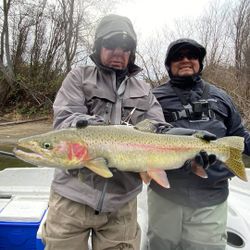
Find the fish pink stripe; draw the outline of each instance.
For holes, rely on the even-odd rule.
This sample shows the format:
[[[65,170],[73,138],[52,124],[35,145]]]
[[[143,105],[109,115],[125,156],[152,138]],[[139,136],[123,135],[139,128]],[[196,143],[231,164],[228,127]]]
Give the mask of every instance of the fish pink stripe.
[[[186,151],[194,148],[190,147],[181,147],[167,146],[163,146],[151,144],[151,145],[135,143],[131,144],[125,144],[125,145],[121,143],[120,145],[122,148],[127,147],[125,148],[140,149],[144,149],[146,151],[158,151],[162,152],[167,151],[173,151],[178,152]]]

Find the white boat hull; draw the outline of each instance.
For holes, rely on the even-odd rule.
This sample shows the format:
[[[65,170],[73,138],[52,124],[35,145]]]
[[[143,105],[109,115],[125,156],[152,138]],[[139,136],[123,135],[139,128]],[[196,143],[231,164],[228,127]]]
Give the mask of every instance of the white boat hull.
[[[25,199],[25,197],[30,200],[34,196],[39,199],[39,196],[43,201],[45,200],[48,202],[50,186],[54,173],[54,169],[50,168],[11,168],[0,171],[0,222],[1,220],[1,214],[5,209],[5,217],[6,215],[6,207],[11,206],[11,202],[17,202],[17,199]],[[250,250],[250,186],[250,182],[245,183],[237,178],[233,178],[230,182],[230,194],[228,200],[229,207],[228,214],[227,233],[228,231],[228,242],[226,250]],[[147,224],[148,220],[147,213],[146,185],[144,185],[142,193],[138,197],[138,220],[142,231],[141,250],[147,250]],[[38,230],[37,235],[38,241],[41,236],[41,226],[45,218],[45,216]],[[250,180],[250,169],[247,169],[248,180]],[[12,211],[10,216],[15,216]],[[27,219],[24,210],[24,218]],[[20,213],[18,219],[21,220]],[[12,222],[15,218],[10,218]]]

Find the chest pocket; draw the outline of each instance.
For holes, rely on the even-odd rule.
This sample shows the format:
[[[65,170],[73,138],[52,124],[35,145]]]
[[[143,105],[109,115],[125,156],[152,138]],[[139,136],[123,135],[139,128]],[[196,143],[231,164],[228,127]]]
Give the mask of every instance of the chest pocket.
[[[93,97],[93,98],[88,100],[86,104],[86,105],[88,109],[88,114],[91,115],[98,115],[103,116],[108,113],[110,113],[111,108],[113,103],[112,100],[108,99],[101,98],[97,97]]]
[[[217,119],[223,121],[223,123],[227,123],[226,122],[229,116],[228,111],[226,107],[226,106],[219,102],[216,102],[211,104],[211,108],[215,114]]]
[[[108,94],[105,95],[99,91],[95,91],[97,92],[92,92],[91,95],[89,95],[85,102],[86,107],[87,106],[89,116],[90,115],[98,115],[102,117],[107,124],[110,122],[111,112],[114,101],[115,101],[113,96]]]
[[[123,99],[122,108],[122,120],[134,125],[139,122],[145,119],[146,112],[148,111],[150,107],[149,104],[149,97],[147,96],[141,96],[139,97],[135,97],[128,99]]]
[[[219,102],[215,102],[211,107],[215,115],[214,120],[215,123],[217,120],[217,126],[216,126],[218,131],[217,135],[221,137],[224,136],[226,136],[227,132],[227,125],[229,114],[226,106]]]

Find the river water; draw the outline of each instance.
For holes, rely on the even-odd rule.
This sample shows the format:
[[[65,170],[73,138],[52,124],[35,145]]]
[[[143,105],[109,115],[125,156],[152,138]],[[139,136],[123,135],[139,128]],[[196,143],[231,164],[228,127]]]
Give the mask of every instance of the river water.
[[[29,164],[18,159],[12,157],[8,157],[0,154],[0,171],[6,168],[10,168],[29,167],[34,167],[33,165]],[[14,145],[0,145],[0,151],[9,152],[11,153],[13,148],[14,148]]]

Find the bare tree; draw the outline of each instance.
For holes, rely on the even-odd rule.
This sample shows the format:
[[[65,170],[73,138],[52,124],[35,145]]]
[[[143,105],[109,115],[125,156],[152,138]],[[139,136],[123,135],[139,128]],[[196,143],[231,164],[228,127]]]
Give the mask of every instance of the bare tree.
[[[92,48],[94,32],[97,22],[103,15],[108,13],[121,0],[56,0],[52,1],[42,0],[3,0],[0,10],[0,40],[1,44],[0,53],[0,107],[4,105],[12,93],[18,93],[19,98],[23,95],[31,97],[41,106],[43,102],[42,99],[50,92],[56,91],[57,87],[65,73],[69,71],[72,65],[83,60],[86,62],[88,55]],[[48,85],[49,83],[51,88],[43,88]]]
[[[151,84],[152,87],[154,81],[151,78],[150,69],[148,68],[148,64],[145,60],[142,54],[138,51],[136,53],[138,57],[139,55],[139,59],[136,60],[142,62],[140,63],[145,71],[146,71],[146,73],[142,73],[142,75],[144,79],[145,80]]]
[[[20,18],[18,22],[17,27],[13,29],[13,37],[12,54],[14,71],[17,73],[21,68],[24,62],[24,57],[23,59],[26,50],[27,44],[28,35],[30,31],[30,26],[29,22],[26,17],[26,15],[22,15],[19,12]]]
[[[40,65],[42,53],[43,46],[45,43],[45,41],[46,19],[44,17],[44,13],[46,5],[46,0],[40,0],[38,6],[37,4],[37,8],[30,8],[30,12],[33,16],[33,31],[32,35],[34,36],[32,40],[33,40],[33,43],[31,48],[30,61],[30,72],[31,76],[36,76],[36,78],[39,73],[40,75]]]
[[[250,0],[240,0],[239,4],[235,6],[233,14],[233,21],[232,32],[234,41],[235,61],[235,65],[236,69],[238,72],[242,72],[242,68],[244,67],[244,50],[248,48],[249,44],[248,45],[250,38]]]
[[[64,40],[64,31],[63,33],[64,25],[63,20],[62,13],[58,12],[58,10],[55,5],[52,5],[48,13],[50,17],[50,22],[47,40],[46,48],[42,56],[43,74],[43,78],[45,82],[49,81],[49,79],[53,78],[51,75],[52,72],[61,72],[63,67],[64,61],[64,51],[62,47]]]
[[[9,29],[9,15],[8,17],[9,12],[12,2],[12,0],[3,0],[3,18],[4,16],[3,23],[1,33],[1,42],[0,63],[0,71],[3,75],[5,80],[0,81],[0,97],[1,95],[0,103],[0,107],[2,107],[5,103],[8,98],[8,95],[11,88],[14,88],[15,76],[12,63],[10,50]],[[4,61],[6,61],[6,64],[4,64]]]
[[[204,12],[203,16],[197,19],[196,21],[198,29],[198,38],[201,43],[205,46],[207,50],[206,63],[207,67],[213,68],[217,65],[224,62],[228,60],[228,51],[229,39],[228,35],[229,31],[228,21],[230,16],[229,15],[230,6],[229,2],[222,3],[218,1],[210,2],[209,6]]]
[[[71,67],[72,61],[75,55],[79,37],[79,32],[81,20],[83,18],[83,14],[81,12],[79,8],[78,2],[74,0],[59,0],[59,5],[60,3],[63,18],[64,30],[63,28],[64,34],[65,53],[66,65],[66,69],[68,73],[71,69]]]
[[[166,42],[166,37],[164,33],[155,32],[155,36],[152,38],[147,38],[147,40],[141,40],[139,46],[139,51],[137,51],[137,55],[139,56],[138,61],[137,59],[139,65],[144,69],[142,75],[144,79],[145,80],[150,83],[152,87],[154,87],[165,81],[166,81],[167,76],[166,78],[167,74],[164,64],[164,60],[168,44],[167,40]]]
[[[249,56],[250,50],[250,0],[238,0],[240,1],[235,1],[232,9],[231,18],[232,22],[228,24],[231,29],[230,35],[233,45],[233,50],[234,60],[233,64],[234,66],[233,70],[234,72],[235,84],[241,92],[241,95],[247,99],[249,99],[250,93],[250,71],[249,60],[250,54]]]
[[[247,98],[249,99],[250,93],[250,38],[248,41],[248,44],[245,50],[244,50],[245,66],[245,72],[246,80],[247,92],[246,90],[247,94]]]

